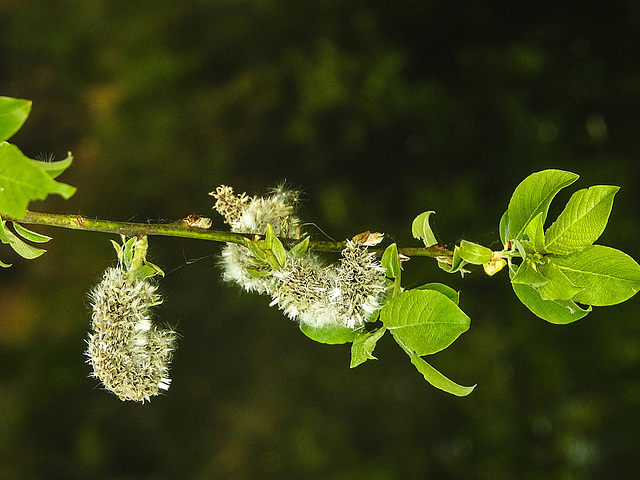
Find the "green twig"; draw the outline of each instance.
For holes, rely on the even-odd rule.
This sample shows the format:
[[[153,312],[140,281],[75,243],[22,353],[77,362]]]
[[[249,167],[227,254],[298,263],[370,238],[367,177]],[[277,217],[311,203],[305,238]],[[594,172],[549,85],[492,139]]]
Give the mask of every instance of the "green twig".
[[[141,235],[154,236],[168,236],[222,242],[229,242],[244,245],[246,238],[253,238],[253,234],[238,233],[226,231],[219,231],[191,226],[186,219],[170,223],[145,223],[123,222],[90,218],[78,215],[65,215],[27,211],[24,217],[19,220],[2,215],[2,218],[8,221],[16,221],[22,224],[43,225],[79,230],[135,236]],[[452,252],[440,245],[427,248],[398,247],[399,253],[406,256],[440,257],[445,258],[452,257]],[[333,252],[339,252],[344,248],[345,242],[327,241],[309,241],[309,248],[316,251]],[[294,239],[282,239],[285,244],[290,247],[300,240]],[[383,252],[383,248],[371,247],[371,251]]]

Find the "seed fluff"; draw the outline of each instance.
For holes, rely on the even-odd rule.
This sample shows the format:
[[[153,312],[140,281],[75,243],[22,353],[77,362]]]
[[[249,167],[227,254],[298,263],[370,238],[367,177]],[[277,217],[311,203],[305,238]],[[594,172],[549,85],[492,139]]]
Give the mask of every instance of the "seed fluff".
[[[173,354],[176,337],[175,331],[162,329],[153,323],[151,309],[162,302],[160,296],[156,291],[157,287],[147,279],[134,279],[121,265],[106,270],[102,280],[90,293],[93,311],[92,318],[92,331],[89,335],[86,353],[89,362],[93,367],[92,376],[99,379],[106,389],[114,393],[122,400],[129,400],[140,402],[149,401],[151,397],[170,387],[169,366]]]

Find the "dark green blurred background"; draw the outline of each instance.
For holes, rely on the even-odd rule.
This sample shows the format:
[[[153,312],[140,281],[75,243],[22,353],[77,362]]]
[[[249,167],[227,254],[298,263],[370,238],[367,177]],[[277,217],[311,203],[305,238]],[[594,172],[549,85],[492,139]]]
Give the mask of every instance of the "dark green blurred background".
[[[464,238],[498,248],[497,224],[513,189],[529,173],[553,166],[582,174],[573,191],[596,183],[621,185],[608,228],[598,243],[614,246],[639,259],[640,123],[640,1],[583,2],[266,0],[45,1],[5,0],[0,3],[0,94],[34,100],[31,118],[12,140],[28,154],[74,152],[74,166],[59,179],[79,188],[69,202],[54,198],[30,206],[37,210],[133,221],[176,220],[192,213],[212,216],[210,191],[223,182],[254,195],[284,180],[303,190],[302,216],[339,240],[368,229],[386,232],[399,242],[413,245],[409,223],[420,211],[435,210],[434,227],[440,242],[452,244]],[[97,387],[83,356],[90,315],[86,293],[115,259],[108,235],[38,228],[54,238],[45,257],[25,262],[3,247],[0,256],[15,266],[0,272],[0,479],[41,479],[562,479],[637,478],[640,462],[640,327],[637,298],[617,307],[599,308],[577,324],[556,327],[536,318],[516,300],[504,273],[491,279],[477,271],[463,278],[445,275],[429,259],[413,259],[406,267],[406,282],[443,281],[462,291],[461,307],[472,317],[472,328],[450,348],[430,359],[442,372],[462,384],[479,384],[468,398],[455,398],[427,385],[390,337],[382,340],[375,352],[380,360],[349,370],[349,346],[326,346],[310,341],[264,297],[249,295],[223,284],[216,264],[217,244],[166,238],[151,238],[151,259],[166,269],[160,318],[176,326],[182,337],[173,365],[171,391],[145,405],[124,403]],[[552,212],[553,218],[571,192],[562,192]]]

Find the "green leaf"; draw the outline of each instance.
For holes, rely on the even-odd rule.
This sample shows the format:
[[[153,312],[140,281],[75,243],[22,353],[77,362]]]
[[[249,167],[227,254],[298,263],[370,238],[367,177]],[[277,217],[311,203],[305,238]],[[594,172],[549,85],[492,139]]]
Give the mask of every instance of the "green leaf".
[[[256,269],[245,267],[245,269],[246,273],[252,277],[257,278],[262,278],[271,275],[273,272],[273,270],[260,269]]]
[[[0,142],[0,212],[18,219],[22,218],[26,212],[28,204],[33,200],[42,199],[52,193],[58,194],[67,199],[75,193],[76,189],[70,186],[56,181],[33,161],[25,156],[18,148],[5,142]]]
[[[537,316],[551,323],[558,324],[567,324],[578,320],[584,317],[591,311],[591,307],[585,310],[580,307],[572,300],[546,300],[542,299],[539,292],[533,287],[529,285],[514,283],[512,282],[513,289],[520,301],[533,313]]]
[[[337,324],[328,324],[321,327],[316,327],[306,324],[300,323],[300,330],[308,337],[316,342],[328,344],[342,344],[352,342],[354,341],[356,335],[355,331],[343,325]]]
[[[13,226],[16,232],[25,239],[37,243],[45,243],[51,240],[52,238],[48,236],[34,232],[24,227],[16,222],[13,222]]]
[[[538,292],[543,300],[570,300],[579,292],[584,288],[574,285],[556,264],[549,258],[545,256],[545,261],[539,265],[539,271],[547,281],[546,283],[537,287]]]
[[[423,240],[426,247],[430,247],[438,243],[435,237],[429,224],[429,219],[430,215],[436,213],[433,211],[428,211],[422,213],[416,217],[412,223],[412,233],[414,238]]]
[[[526,235],[529,237],[529,240],[535,251],[539,253],[546,253],[545,243],[544,224],[543,215],[544,214],[540,213],[528,224],[525,230]]]
[[[309,235],[301,241],[292,247],[289,252],[289,256],[293,258],[301,258],[305,254],[308,249],[309,243]]]
[[[275,234],[273,229],[270,224],[267,224],[267,231],[265,239],[265,244],[267,249],[270,249],[277,260],[278,265],[271,265],[275,268],[278,269],[286,263],[287,257],[287,252],[279,238]]]
[[[434,290],[439,292],[445,295],[457,305],[459,304],[459,292],[452,288],[444,284],[440,283],[429,283],[415,288],[418,290]]]
[[[55,178],[65,171],[71,164],[74,159],[69,151],[67,158],[63,160],[55,161],[46,161],[32,160],[32,162],[47,173],[51,178]]]
[[[461,334],[469,329],[470,319],[448,296],[436,290],[419,290],[415,289],[405,291],[393,298],[382,308],[380,319],[393,335],[398,337],[413,351],[420,355],[433,354],[446,348]]]
[[[287,257],[287,252],[282,242],[276,236],[273,243],[273,247],[272,251],[277,259],[280,266],[282,266],[286,263]]]
[[[117,254],[118,259],[121,263],[122,262],[123,256],[123,246],[118,243],[112,239],[110,240],[113,246]]]
[[[387,291],[387,298],[389,299],[394,297],[402,292],[401,279],[401,271],[402,269],[397,246],[394,242],[386,248],[381,259],[381,264],[385,270],[385,275],[393,281],[392,286]]]
[[[5,244],[9,243],[9,238],[6,233],[5,225],[5,221],[4,220],[0,218],[0,241]],[[0,266],[4,268],[8,268],[12,266],[12,264],[8,264],[1,261],[0,262]]]
[[[476,385],[468,387],[457,384],[445,376],[433,367],[412,350],[398,338],[394,336],[394,337],[398,343],[408,355],[410,358],[412,363],[425,379],[428,382],[433,386],[448,393],[461,397],[470,394],[474,389]]]
[[[551,201],[559,191],[577,180],[579,176],[573,173],[560,170],[546,170],[532,174],[524,179],[515,189],[508,206],[508,219],[509,239],[521,239],[527,226],[538,214],[542,213],[542,223],[544,223]]]
[[[502,243],[506,249],[508,246],[510,236],[509,225],[509,220],[508,211],[505,211],[501,218],[499,225],[499,235]]]
[[[134,236],[125,241],[125,239],[123,236],[123,244],[121,248],[121,252],[122,258],[121,260],[124,266],[129,270],[132,265],[134,255],[136,239]]]
[[[515,270],[515,266],[513,266],[515,272],[511,277],[511,282],[518,284],[534,285],[534,286],[546,284],[548,280],[537,270],[537,265],[531,259],[525,259]]]
[[[460,255],[460,250],[459,246],[455,246],[453,256],[451,263],[438,259],[438,266],[443,270],[449,273],[461,272],[463,275],[466,271],[462,268],[468,263],[464,261]]]
[[[245,237],[245,244],[251,251],[253,256],[258,260],[262,262],[267,262],[267,256],[265,252],[260,248],[259,244]]]
[[[127,239],[125,236],[121,236],[123,243],[121,245],[111,239],[111,242],[118,255],[118,259],[121,264],[127,271],[128,276],[133,279],[142,280],[156,275],[165,276],[164,271],[158,266],[146,260],[148,248],[148,238],[145,234]]]
[[[32,103],[31,101],[0,96],[0,142],[8,139],[19,130],[29,115]]]
[[[620,187],[598,185],[575,192],[558,218],[549,228],[546,233],[545,247],[548,252],[559,254],[568,254],[586,247],[594,243],[605,229],[612,208],[614,197]]]
[[[0,218],[0,241],[5,244],[9,243],[9,238],[7,235],[7,233],[5,225],[6,223],[4,219]]]
[[[2,226],[0,229],[0,239],[2,243],[9,244],[14,251],[22,257],[26,259],[33,259],[39,257],[47,251],[46,250],[34,247],[26,243],[5,227],[5,221],[1,219]]]
[[[554,262],[565,275],[575,284],[583,288],[572,300],[588,305],[600,306],[613,305],[623,302],[635,295],[640,289],[640,265],[628,255],[614,248],[598,245],[593,245],[571,255],[554,257]]]
[[[520,255],[522,259],[527,259],[528,255],[527,248],[524,247],[528,246],[527,243],[531,246],[533,246],[534,245],[530,242],[523,241],[517,240],[513,240],[513,245],[516,249]]]
[[[475,243],[462,240],[459,247],[459,254],[462,259],[469,263],[479,265],[489,262],[493,255],[492,250],[488,248]]]
[[[143,265],[135,270],[135,274],[136,278],[143,280],[144,279],[152,277],[156,275],[165,276],[164,271],[158,266],[150,262],[145,261]]]
[[[381,263],[382,267],[386,269],[386,276],[389,278],[394,279],[400,276],[401,272],[401,266],[399,258],[398,251],[396,243],[391,243],[385,250],[381,258]]]
[[[269,224],[267,224],[265,238],[264,243],[265,241],[265,248],[269,250],[273,248],[273,243],[276,236],[272,226]]]
[[[372,354],[379,339],[383,336],[387,329],[383,327],[371,332],[365,331],[360,331],[356,332],[355,338],[353,341],[351,349],[351,359],[350,368],[354,368],[368,360],[376,360],[377,358]]]

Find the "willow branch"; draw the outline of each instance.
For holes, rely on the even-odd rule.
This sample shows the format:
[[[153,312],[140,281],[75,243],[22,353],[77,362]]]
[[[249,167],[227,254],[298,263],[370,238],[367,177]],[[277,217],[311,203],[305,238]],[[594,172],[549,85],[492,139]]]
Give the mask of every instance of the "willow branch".
[[[19,220],[3,215],[4,220],[20,222],[20,224],[43,225],[71,229],[134,236],[142,235],[153,236],[167,236],[212,241],[234,243],[244,245],[246,239],[254,238],[254,234],[211,230],[194,226],[188,221],[189,217],[172,223],[146,223],[124,222],[89,218],[85,216],[56,214],[27,211],[24,217]],[[398,247],[399,253],[406,256],[441,257],[452,257],[453,253],[440,244],[427,248]],[[339,252],[345,247],[345,242],[329,241],[310,241],[309,248],[316,251],[331,252]],[[284,243],[290,245],[297,243],[300,239],[283,239]],[[383,248],[371,247],[371,251],[383,252]]]

